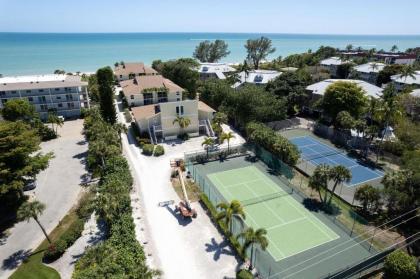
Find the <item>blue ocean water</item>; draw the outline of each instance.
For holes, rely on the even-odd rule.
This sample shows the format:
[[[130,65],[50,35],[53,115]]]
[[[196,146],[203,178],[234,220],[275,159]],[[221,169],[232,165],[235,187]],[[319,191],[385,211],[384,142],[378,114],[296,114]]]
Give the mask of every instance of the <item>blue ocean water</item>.
[[[261,36],[261,34],[229,33],[130,33],[62,34],[40,33],[0,33],[0,74],[7,75],[40,74],[52,73],[56,69],[63,69],[69,72],[92,72],[101,66],[112,65],[117,61],[143,61],[149,64],[156,59],[164,60],[182,57],[191,57],[195,47],[200,41],[205,40],[224,39],[229,45],[230,55],[223,60],[227,62],[242,62],[246,55],[244,44],[247,39]],[[273,40],[276,51],[270,58],[303,52],[309,49],[315,50],[322,45],[326,45],[342,48],[349,44],[357,47],[382,49],[389,50],[395,43],[401,51],[411,47],[420,47],[420,36],[344,35],[314,35],[292,34],[263,34]]]

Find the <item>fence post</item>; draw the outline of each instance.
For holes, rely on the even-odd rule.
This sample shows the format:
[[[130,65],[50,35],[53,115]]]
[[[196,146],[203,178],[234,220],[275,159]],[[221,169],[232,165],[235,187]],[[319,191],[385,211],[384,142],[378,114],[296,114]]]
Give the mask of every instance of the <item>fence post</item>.
[[[353,225],[351,231],[350,236],[352,236],[355,225],[356,220],[354,218],[353,220]]]

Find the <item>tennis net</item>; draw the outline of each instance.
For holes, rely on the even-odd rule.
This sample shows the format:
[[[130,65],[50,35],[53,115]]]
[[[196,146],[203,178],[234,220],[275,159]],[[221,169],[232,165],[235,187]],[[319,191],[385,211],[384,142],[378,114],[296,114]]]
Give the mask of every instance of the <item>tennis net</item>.
[[[335,155],[340,154],[346,153],[346,151],[337,150],[333,150],[331,151],[320,153],[312,154],[308,155],[302,154],[302,159],[306,160],[307,161],[313,160],[315,159],[327,157]]]
[[[243,206],[247,206],[255,204],[260,203],[278,198],[289,195],[293,193],[293,189],[290,189],[290,192],[284,191],[266,195],[242,201],[241,203]]]

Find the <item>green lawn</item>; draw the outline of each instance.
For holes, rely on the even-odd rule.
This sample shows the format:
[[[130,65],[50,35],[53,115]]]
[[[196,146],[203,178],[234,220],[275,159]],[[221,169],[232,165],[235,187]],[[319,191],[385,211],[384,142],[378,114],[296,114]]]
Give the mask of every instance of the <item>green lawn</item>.
[[[27,260],[22,264],[19,267],[13,274],[9,279],[59,279],[60,277],[59,273],[56,270],[45,265],[42,262],[43,255],[49,244],[46,238],[41,244]],[[59,238],[65,231],[75,223],[78,219],[75,208],[70,210],[68,214],[62,219],[57,227],[50,233],[50,237],[53,242]]]

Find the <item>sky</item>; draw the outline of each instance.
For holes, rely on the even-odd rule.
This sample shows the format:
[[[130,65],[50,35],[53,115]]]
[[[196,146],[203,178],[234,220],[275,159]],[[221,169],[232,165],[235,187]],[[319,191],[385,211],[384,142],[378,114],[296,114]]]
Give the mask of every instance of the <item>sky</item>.
[[[198,0],[96,0],[0,0],[0,32],[55,32],[60,33],[81,32],[224,32],[263,33],[343,34],[407,34],[420,35],[420,0],[353,0],[349,1],[337,0],[219,0],[202,1]]]

